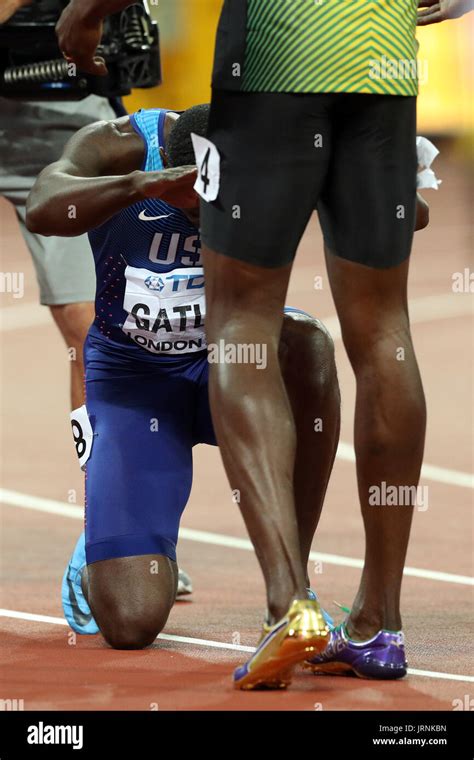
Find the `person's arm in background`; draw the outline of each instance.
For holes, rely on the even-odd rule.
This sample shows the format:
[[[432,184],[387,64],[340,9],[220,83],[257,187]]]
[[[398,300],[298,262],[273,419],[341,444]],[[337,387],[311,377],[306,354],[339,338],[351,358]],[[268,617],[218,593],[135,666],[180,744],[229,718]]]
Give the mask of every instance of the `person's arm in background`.
[[[440,22],[446,20],[459,18],[470,11],[474,10],[474,0],[418,0],[418,8],[425,8],[418,13],[418,26],[428,25]]]
[[[5,23],[18,10],[22,7],[31,4],[34,0],[2,0],[0,11],[0,24]]]
[[[105,75],[107,71],[104,59],[95,54],[101,39],[103,30],[103,19],[109,15],[120,11],[133,4],[133,0],[72,0],[60,15],[56,28],[59,46],[64,56],[74,62],[80,70],[93,75]]]
[[[149,172],[139,170],[143,160],[144,150],[143,143],[126,117],[112,122],[100,122],[84,127],[68,142],[60,159],[43,170],[37,179],[28,198],[26,223],[29,230],[37,234],[70,237],[79,235],[96,227],[127,206],[147,198],[159,198],[177,207],[188,208],[196,206],[196,194],[193,188],[197,172],[196,167],[185,166]]]

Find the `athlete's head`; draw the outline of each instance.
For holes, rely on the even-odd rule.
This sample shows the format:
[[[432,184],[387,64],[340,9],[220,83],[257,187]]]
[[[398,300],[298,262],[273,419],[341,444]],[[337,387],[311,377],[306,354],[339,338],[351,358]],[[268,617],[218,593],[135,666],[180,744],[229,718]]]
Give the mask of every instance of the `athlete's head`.
[[[210,104],[200,104],[192,107],[184,112],[174,124],[167,138],[165,149],[161,151],[165,166],[172,167],[194,165],[196,161],[192,141],[191,132],[201,136],[206,136],[209,118]],[[182,209],[192,223],[199,225],[199,197],[196,192],[196,205],[194,209]]]

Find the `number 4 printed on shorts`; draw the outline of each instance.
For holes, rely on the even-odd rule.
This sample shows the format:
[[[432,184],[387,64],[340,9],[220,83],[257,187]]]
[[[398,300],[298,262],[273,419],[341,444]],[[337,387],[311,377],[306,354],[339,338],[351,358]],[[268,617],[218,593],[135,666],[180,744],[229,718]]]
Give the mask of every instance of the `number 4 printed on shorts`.
[[[220,155],[215,145],[209,140],[194,133],[191,133],[198,171],[198,176],[194,188],[199,195],[206,201],[214,201],[218,197],[220,182]]]

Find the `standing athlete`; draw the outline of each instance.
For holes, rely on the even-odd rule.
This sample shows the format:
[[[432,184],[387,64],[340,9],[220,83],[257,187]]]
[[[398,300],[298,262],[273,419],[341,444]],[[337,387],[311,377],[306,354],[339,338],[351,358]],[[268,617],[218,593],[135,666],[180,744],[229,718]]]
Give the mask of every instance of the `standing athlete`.
[[[216,444],[208,401],[208,354],[206,348],[204,284],[199,233],[199,199],[193,188],[196,173],[190,132],[202,135],[207,131],[209,105],[187,110],[182,116],[160,109],[145,110],[112,122],[101,122],[81,130],[68,144],[61,159],[42,172],[28,200],[28,227],[45,235],[72,236],[88,230],[97,272],[96,316],[85,345],[86,409],[74,416],[78,452],[86,469],[86,536],[80,538],[63,582],[63,607],[70,625],[79,633],[101,633],[114,648],[140,648],[152,643],[164,626],[176,594],[176,546],[180,519],[189,495],[192,479],[192,447],[198,443]],[[298,449],[293,476],[297,502],[298,551],[307,561],[337,447],[339,428],[339,394],[332,342],[322,324],[303,312],[287,308],[279,348],[279,357],[298,432]],[[308,654],[326,645],[328,628],[312,591],[305,589],[305,599],[297,603],[291,623],[275,633],[276,640],[286,640],[287,666],[293,664],[296,650]],[[267,656],[262,670],[258,653],[249,669],[245,665],[236,678],[238,688],[251,688],[264,682],[280,687],[289,682],[290,673],[283,677],[279,660],[276,674]],[[275,565],[280,549],[276,545],[270,549]],[[316,419],[322,420],[322,431],[314,432]],[[259,372],[266,372],[262,355]],[[92,437],[86,446],[86,429]]]
[[[202,203],[201,219],[208,304],[208,332],[210,341],[238,342],[243,339],[268,343],[269,367],[263,378],[244,365],[211,367],[210,396],[216,433],[231,485],[242,490],[243,511],[258,554],[263,557],[262,543],[268,539],[261,527],[271,520],[271,540],[282,547],[277,573],[262,561],[274,623],[287,617],[291,600],[304,595],[304,567],[298,555],[291,474],[295,450],[295,427],[276,358],[281,314],[296,251],[315,205],[324,235],[328,271],[344,342],[357,379],[355,438],[359,492],[366,534],[365,566],[356,598],[346,622],[332,632],[328,651],[314,660],[314,669],[348,668],[360,673],[362,662],[370,668],[380,650],[390,644],[403,650],[399,599],[413,508],[376,508],[369,505],[369,488],[375,484],[414,486],[418,483],[424,444],[425,402],[409,329],[406,284],[416,212],[416,0],[356,1],[239,2],[226,0],[217,36],[208,144],[198,157]],[[402,657],[373,668],[373,676],[393,678],[404,674]],[[237,454],[244,445],[256,454],[252,470]],[[254,413],[266,405],[274,410],[274,416]],[[236,408],[234,399],[244,397],[247,403]],[[403,349],[405,361],[397,361],[398,350]]]
[[[295,453],[295,426],[277,359],[282,309],[296,251],[313,209],[317,207],[324,238],[328,273],[345,346],[356,377],[355,443],[359,494],[366,536],[365,563],[357,595],[345,623],[332,631],[327,651],[312,660],[314,670],[351,670],[393,679],[405,674],[403,658],[387,658],[380,668],[378,653],[390,645],[403,652],[400,592],[413,508],[373,507],[369,501],[370,488],[384,483],[411,488],[418,484],[423,454],[426,418],[424,395],[411,337],[407,304],[408,265],[416,219],[417,0],[328,0],[258,1],[225,0],[218,31],[213,76],[213,95],[207,144],[197,150],[202,232],[208,308],[208,333],[210,341],[267,343],[269,359],[265,377],[244,365],[212,367],[209,382],[211,406],[217,438],[231,486],[241,488],[243,512],[267,581],[273,623],[291,616],[291,600],[302,598],[305,586],[304,565],[298,556],[294,493],[290,477]],[[282,547],[277,572],[265,560],[264,545],[269,540]],[[255,454],[251,469],[240,453],[244,446]],[[265,414],[265,405],[275,410],[272,418]],[[237,408],[235,398],[246,399]],[[263,529],[270,522],[271,536]]]

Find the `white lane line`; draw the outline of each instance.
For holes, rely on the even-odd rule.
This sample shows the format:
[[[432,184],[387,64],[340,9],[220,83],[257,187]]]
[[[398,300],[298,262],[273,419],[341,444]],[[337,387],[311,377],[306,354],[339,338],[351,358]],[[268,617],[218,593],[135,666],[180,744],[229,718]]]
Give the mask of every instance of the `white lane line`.
[[[428,464],[423,464],[421,472],[421,477],[425,479],[445,484],[474,489],[474,474],[459,471]],[[353,445],[340,441],[336,455],[341,461],[355,462],[355,451]]]
[[[470,294],[448,292],[441,294],[416,298],[409,300],[409,305],[410,321],[411,325],[442,320],[450,318],[471,317],[474,315],[474,301]],[[325,318],[321,318],[321,320],[330,332],[333,340],[341,340],[341,329],[338,317],[333,314]]]
[[[411,325],[415,324],[473,315],[474,304],[470,294],[446,292],[445,293],[411,299],[409,303]],[[17,303],[0,308],[0,332],[5,332],[21,329],[38,327],[54,323],[47,307],[42,306],[35,302]],[[334,340],[339,340],[341,336],[340,324],[337,317],[333,314],[321,319],[330,332]],[[313,278],[314,274],[313,270],[309,268],[311,272],[309,280]],[[301,267],[296,274],[301,274]]]
[[[256,648],[247,646],[231,644],[209,640],[165,634],[159,634],[158,639],[174,642],[227,650],[253,653]],[[5,609],[0,609],[0,617],[4,617],[56,625],[67,626],[68,624],[65,619],[43,615],[28,613]],[[408,668],[408,673],[415,676],[466,682],[474,682],[474,677],[470,676],[440,672],[415,669]]]
[[[181,528],[179,534],[180,538],[202,543],[218,545],[250,551],[254,551],[252,544],[249,540],[240,538],[186,528]],[[474,577],[407,566],[404,571],[404,575],[419,578],[470,586],[474,586]],[[346,567],[362,569],[364,560],[347,556],[311,551],[309,557],[311,561]]]
[[[0,502],[12,506],[54,514],[83,521],[84,514],[83,507],[39,497],[29,495],[5,489],[0,489]],[[221,546],[253,552],[253,546],[248,539],[230,536],[222,534],[186,528],[182,527],[179,534],[180,538],[201,543]],[[405,567],[404,575],[408,576],[469,586],[474,585],[474,578],[467,576],[413,567]],[[361,559],[339,555],[317,552],[310,552],[310,560],[334,565],[359,569],[363,567],[363,563]]]
[[[423,464],[421,471],[421,477],[433,481],[445,484],[474,489],[474,474],[459,471],[428,464]]]
[[[4,617],[36,622],[41,622],[49,624],[67,626],[68,624],[64,618],[61,618],[44,615],[29,613],[5,609],[0,609],[0,617]]]
[[[254,652],[256,648],[247,646],[237,645],[220,642],[168,634],[159,634],[157,638],[177,643],[182,643],[228,650],[247,652]],[[0,609],[0,617],[10,618],[35,622],[64,626],[68,626],[67,622],[64,618],[60,618],[5,609]]]
[[[459,681],[474,683],[474,676],[469,676],[454,674],[450,674],[442,672],[436,672],[412,668],[408,668],[408,673],[414,675],[421,677],[425,677],[441,679]]]
[[[466,316],[474,317],[474,302],[470,293],[455,293],[449,290],[445,293],[416,298],[409,300],[409,311],[411,324],[417,324],[421,323],[441,320],[447,318],[456,318]],[[450,287],[452,283],[448,280],[447,287]]]
[[[37,497],[6,489],[0,488],[0,502],[16,507],[31,509],[37,511],[83,520],[84,518],[84,507],[40,497]]]
[[[44,326],[48,324],[54,324],[49,308],[45,306],[41,306],[35,302],[33,303],[18,303],[4,307],[0,309],[0,332],[7,332],[22,329]]]

